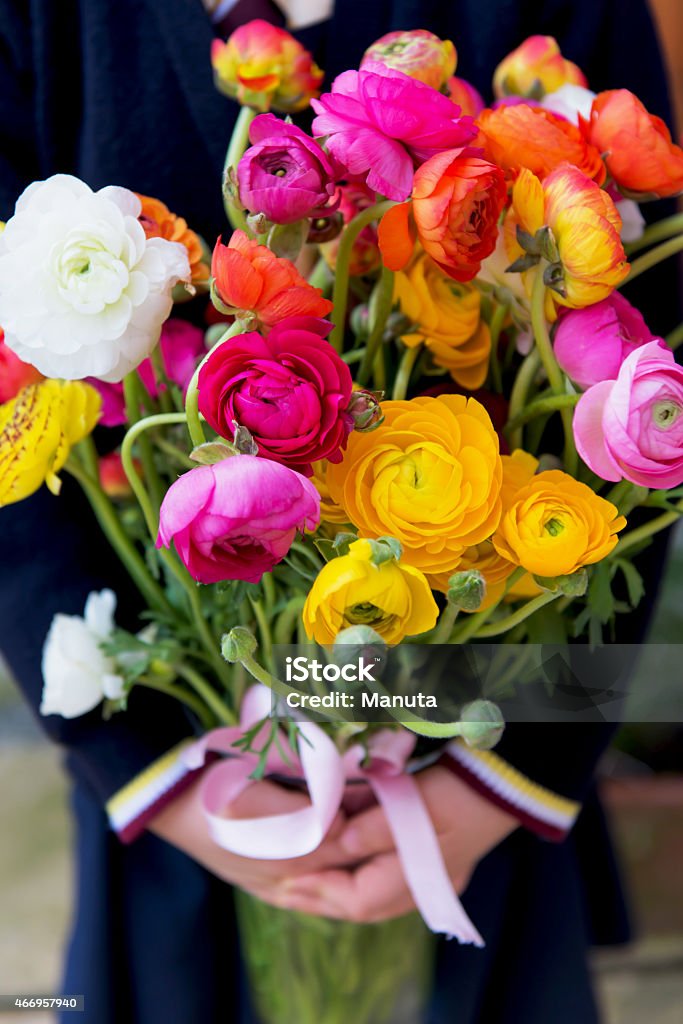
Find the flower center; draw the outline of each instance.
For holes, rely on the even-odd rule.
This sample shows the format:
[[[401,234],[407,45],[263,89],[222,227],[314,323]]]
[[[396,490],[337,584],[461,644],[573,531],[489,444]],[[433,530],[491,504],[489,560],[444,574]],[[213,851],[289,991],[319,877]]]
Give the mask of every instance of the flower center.
[[[117,302],[129,283],[129,270],[121,258],[107,247],[106,240],[96,234],[76,228],[69,232],[61,245],[55,246],[51,256],[58,288],[62,298],[80,313],[99,313],[108,305]]]
[[[548,521],[544,523],[544,528],[549,535],[556,538],[564,529],[564,524],[557,517],[551,517]]]
[[[662,430],[668,430],[673,426],[681,412],[681,408],[674,400],[661,400],[654,403],[652,407],[652,416],[655,426]]]

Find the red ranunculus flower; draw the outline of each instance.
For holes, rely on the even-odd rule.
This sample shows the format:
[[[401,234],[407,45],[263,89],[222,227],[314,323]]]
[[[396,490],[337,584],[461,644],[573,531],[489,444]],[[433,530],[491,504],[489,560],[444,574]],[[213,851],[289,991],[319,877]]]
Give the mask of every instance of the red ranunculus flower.
[[[338,463],[353,423],[348,408],[352,393],[352,379],[349,369],[325,338],[331,327],[326,321],[296,317],[282,321],[264,338],[253,331],[227,340],[213,351],[201,370],[199,378],[199,408],[212,428],[225,438],[232,438],[235,421],[248,429],[258,445],[260,455],[288,466],[307,476],[312,475],[311,463],[323,459]]]

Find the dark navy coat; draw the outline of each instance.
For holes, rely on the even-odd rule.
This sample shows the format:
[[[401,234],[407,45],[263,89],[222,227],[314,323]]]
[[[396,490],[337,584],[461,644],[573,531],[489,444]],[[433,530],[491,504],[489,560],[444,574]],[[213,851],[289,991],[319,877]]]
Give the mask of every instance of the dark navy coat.
[[[221,164],[237,108],[213,88],[208,57],[213,30],[199,0],[0,0],[0,219],[10,215],[15,198],[28,182],[61,171],[77,174],[95,188],[116,183],[161,198],[211,242],[225,226],[220,197]],[[75,784],[77,904],[64,991],[86,994],[85,1024],[189,1024],[236,1020],[240,986],[230,890],[182,854],[148,834],[126,848],[108,831],[102,807],[106,798],[189,731],[182,713],[161,695],[146,693],[133,696],[129,713],[103,725],[96,711],[77,721],[42,720],[51,736],[64,745]],[[590,1024],[597,1019],[584,962],[590,936],[617,938],[626,931],[620,904],[612,898],[615,874],[599,813],[584,813],[567,843],[552,846],[521,830],[479,865],[464,900],[488,943],[484,952],[444,944],[435,1020],[464,1024]],[[460,73],[487,95],[493,67],[531,32],[556,35],[564,54],[584,68],[594,89],[625,86],[636,92],[651,110],[669,120],[670,113],[656,38],[643,0],[338,0],[331,25],[299,33],[331,78],[357,63],[367,45],[391,28],[427,27],[457,43]],[[0,512],[0,644],[35,709],[40,697],[39,651],[54,612],[81,613],[87,592],[106,583],[125,595],[126,585],[76,490],[66,481],[59,501],[45,492]],[[587,794],[590,769],[607,734],[597,728],[579,753],[574,739],[542,744],[511,728],[500,752],[533,777],[576,797]],[[651,329],[662,333],[674,325],[663,302],[648,309]],[[132,597],[119,616],[123,624],[135,625],[135,602]],[[591,888],[599,894],[600,921],[587,910]]]

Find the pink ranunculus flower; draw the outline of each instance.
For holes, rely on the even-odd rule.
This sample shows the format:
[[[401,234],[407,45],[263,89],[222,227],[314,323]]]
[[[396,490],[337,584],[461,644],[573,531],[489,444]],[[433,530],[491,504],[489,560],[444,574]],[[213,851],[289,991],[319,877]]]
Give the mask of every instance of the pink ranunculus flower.
[[[318,143],[295,125],[281,120],[272,114],[262,114],[255,118],[250,129],[251,146],[240,160],[237,170],[240,201],[251,213],[263,213],[270,221],[280,224],[292,223],[304,218],[325,217],[334,212],[339,204],[338,191],[334,182],[334,170],[329,159]]]
[[[163,325],[159,344],[164,368],[169,379],[184,391],[187,387],[198,363],[205,353],[204,334],[201,329],[181,319],[170,319]],[[91,377],[88,381],[102,396],[102,413],[99,424],[108,427],[116,427],[126,423],[123,383],[107,383]],[[159,396],[153,367],[150,359],[146,359],[138,366],[137,371],[149,395],[154,399]]]
[[[249,430],[258,446],[258,454],[286,465],[307,476],[312,475],[312,463],[323,459],[339,463],[354,422],[348,410],[352,394],[352,378],[348,367],[325,338],[331,327],[327,321],[304,317],[282,320],[264,338],[255,331],[236,336],[215,347],[199,374],[199,407],[211,427],[223,437],[232,438],[235,421]]]
[[[313,122],[313,134],[317,137],[327,136],[326,149],[352,176],[362,178],[372,190],[396,201],[407,200],[412,188],[414,168],[436,154],[465,146],[477,135],[472,118],[462,116],[460,107],[434,89],[400,72],[377,63],[370,63],[360,71],[347,71],[338,76],[332,84],[332,90],[311,103],[317,115]]]
[[[603,380],[587,390],[576,405],[573,422],[576,445],[579,453],[590,469],[603,479],[613,481],[624,479],[646,488],[665,489],[683,484],[683,368],[676,363],[671,349],[663,350],[659,342],[653,341],[636,349],[624,361],[615,380]]]
[[[585,308],[561,312],[554,338],[554,352],[560,367],[581,388],[588,388],[601,381],[616,379],[623,361],[638,347],[656,341],[666,350],[665,341],[654,337],[648,328],[640,312],[627,301],[622,295],[615,291],[608,298]]]
[[[229,580],[240,580],[255,583],[285,557],[298,532],[316,529],[320,518],[320,498],[314,485],[301,475],[277,463],[247,455],[236,455],[212,465],[198,467],[186,473],[173,483],[162,502],[157,547],[170,547],[173,542],[178,555],[195,581],[206,584]]]

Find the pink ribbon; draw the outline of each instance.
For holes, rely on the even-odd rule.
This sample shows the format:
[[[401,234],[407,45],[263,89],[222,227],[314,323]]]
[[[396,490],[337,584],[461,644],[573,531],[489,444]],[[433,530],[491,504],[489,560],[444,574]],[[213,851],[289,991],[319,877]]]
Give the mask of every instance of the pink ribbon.
[[[186,764],[193,770],[202,766],[209,751],[230,755],[207,768],[199,794],[212,837],[219,846],[241,856],[263,859],[285,859],[308,855],[320,845],[341,806],[347,781],[366,780],[384,811],[391,830],[407,884],[422,918],[431,930],[480,947],[485,944],[456,895],[446,869],[434,827],[414,778],[404,770],[415,745],[415,737],[406,731],[383,730],[370,738],[369,753],[358,744],[342,756],[329,736],[315,723],[305,720],[298,721],[297,755],[289,748],[286,761],[275,744],[270,744],[265,773],[305,779],[311,804],[297,811],[251,819],[228,819],[221,815],[253,781],[250,777],[258,762],[258,756],[233,746],[243,733],[271,714],[272,692],[263,686],[254,686],[245,694],[240,725],[212,730],[183,753]]]

